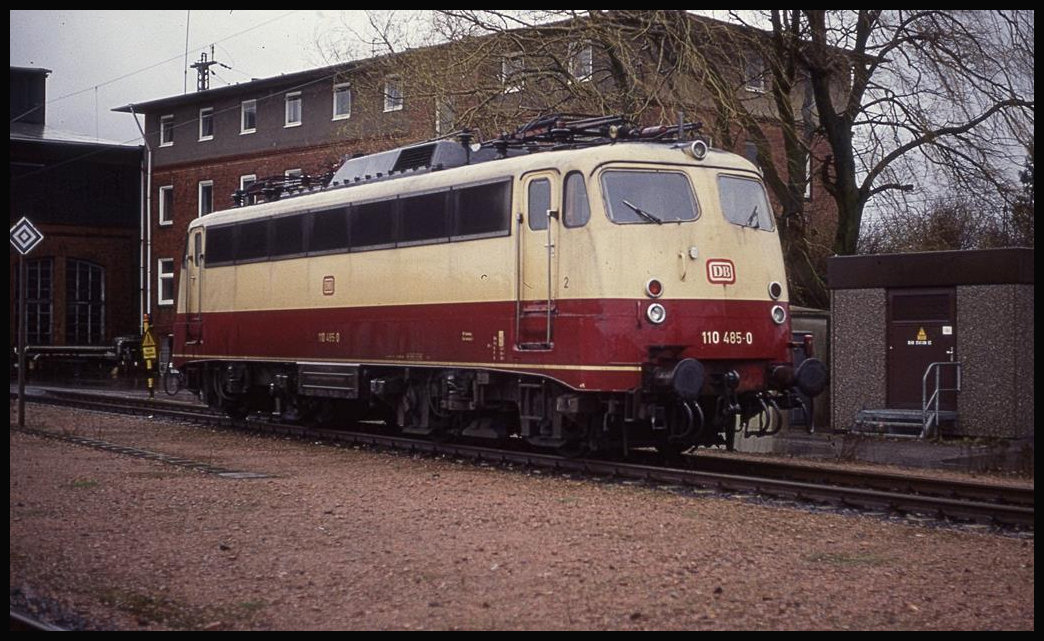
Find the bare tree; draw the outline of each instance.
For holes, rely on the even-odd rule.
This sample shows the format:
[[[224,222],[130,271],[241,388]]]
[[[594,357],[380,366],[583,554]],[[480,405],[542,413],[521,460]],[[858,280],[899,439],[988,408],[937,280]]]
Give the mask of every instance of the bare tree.
[[[810,44],[801,55],[814,89],[819,120],[833,152],[829,163],[824,165],[824,181],[838,205],[838,226],[833,248],[839,254],[856,253],[865,204],[879,192],[914,188],[919,161],[938,171],[923,173],[930,179],[948,178],[957,188],[978,185],[977,193],[983,198],[982,185],[993,185],[997,196],[1006,182],[998,173],[1017,164],[1015,155],[1024,147],[1012,138],[1017,126],[1032,130],[1034,104],[1032,90],[1033,12],[935,11],[899,11],[861,10],[856,12],[804,10]],[[851,91],[840,101],[832,91],[837,74],[851,75]],[[921,184],[918,188],[930,191],[932,185]]]
[[[825,257],[856,252],[867,202],[885,193],[930,193],[940,184],[998,198],[1012,194],[1010,168],[1019,166],[1012,150],[1026,150],[1033,132],[1033,12],[784,10],[735,13],[730,24],[679,11],[521,11],[445,10],[428,13],[370,14],[371,34],[355,37],[370,48],[356,53],[383,62],[407,79],[410,100],[432,101],[432,108],[450,115],[442,132],[467,126],[488,137],[537,116],[566,111],[603,115],[623,114],[642,124],[657,124],[681,114],[703,120],[705,133],[719,146],[739,151],[753,147],[774,200],[794,298],[802,304],[826,305]],[[830,195],[834,206],[826,211],[807,197],[814,176]],[[403,27],[420,20],[425,26],[412,41]]]

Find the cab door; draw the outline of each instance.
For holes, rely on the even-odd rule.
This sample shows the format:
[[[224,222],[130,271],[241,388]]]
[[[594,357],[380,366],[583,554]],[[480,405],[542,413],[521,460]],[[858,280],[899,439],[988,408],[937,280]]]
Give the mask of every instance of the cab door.
[[[204,256],[203,251],[203,229],[197,229],[192,232],[186,252],[184,273],[185,281],[184,287],[185,301],[186,344],[198,344],[202,342],[202,303],[204,270],[202,264]]]
[[[521,211],[517,217],[517,255],[516,348],[526,350],[552,350],[554,341],[554,323],[556,312],[556,297],[559,227],[558,221],[561,208],[561,181],[557,171],[541,171],[524,175],[521,180]]]

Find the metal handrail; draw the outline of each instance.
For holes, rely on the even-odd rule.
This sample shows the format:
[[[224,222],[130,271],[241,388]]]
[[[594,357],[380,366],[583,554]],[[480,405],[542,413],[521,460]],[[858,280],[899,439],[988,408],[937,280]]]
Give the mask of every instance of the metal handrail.
[[[940,393],[946,391],[960,392],[961,386],[961,363],[957,361],[947,361],[943,362],[933,362],[928,365],[922,378],[922,430],[920,438],[925,439],[933,426],[938,427],[939,419],[939,411]],[[956,384],[954,388],[941,388],[941,372],[944,366],[952,366],[955,370]],[[930,398],[927,392],[928,380],[934,369],[935,376],[935,386]],[[934,404],[934,409],[929,410]]]

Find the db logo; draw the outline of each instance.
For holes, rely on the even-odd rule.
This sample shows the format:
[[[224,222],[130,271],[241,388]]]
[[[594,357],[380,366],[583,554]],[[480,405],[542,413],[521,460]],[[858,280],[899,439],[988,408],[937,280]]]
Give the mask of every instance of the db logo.
[[[734,264],[730,260],[724,259],[709,259],[706,264],[708,281],[715,284],[731,284],[735,282],[736,277]]]

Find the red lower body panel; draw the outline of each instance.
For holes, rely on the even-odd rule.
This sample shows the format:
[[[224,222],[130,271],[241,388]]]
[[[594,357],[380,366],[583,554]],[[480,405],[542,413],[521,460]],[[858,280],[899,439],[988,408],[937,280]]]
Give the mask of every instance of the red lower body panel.
[[[696,358],[709,368],[740,369],[743,373],[740,391],[762,387],[765,364],[788,361],[789,322],[777,326],[769,316],[773,301],[615,300],[561,300],[553,304],[549,322],[546,306],[525,309],[519,318],[515,301],[352,308],[202,313],[197,317],[178,316],[175,325],[175,365],[195,360],[248,360],[337,362],[493,369],[547,376],[576,389],[611,391],[630,390],[641,385],[641,365],[662,348],[676,358]],[[666,308],[666,320],[657,326],[646,319],[646,308],[654,301]],[[551,326],[551,345],[545,346],[548,321]]]

